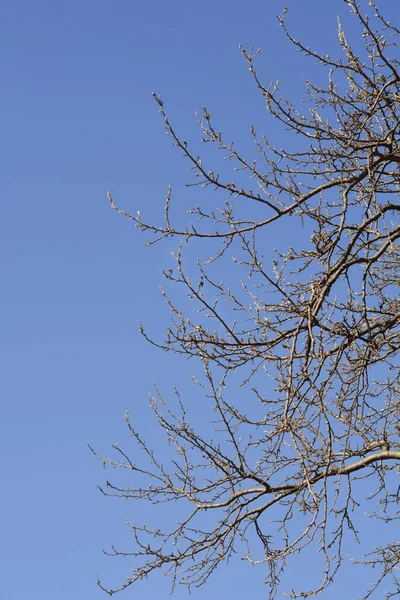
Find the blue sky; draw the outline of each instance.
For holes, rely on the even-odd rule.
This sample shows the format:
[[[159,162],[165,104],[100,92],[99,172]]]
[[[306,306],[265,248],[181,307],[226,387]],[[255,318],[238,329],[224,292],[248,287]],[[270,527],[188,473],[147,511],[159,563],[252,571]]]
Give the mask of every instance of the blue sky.
[[[128,574],[129,564],[102,557],[101,549],[130,538],[124,524],[136,507],[103,498],[95,487],[105,479],[101,467],[87,449],[88,443],[105,455],[114,441],[126,439],[123,414],[133,408],[149,439],[153,432],[146,403],[154,378],[166,392],[176,385],[181,363],[145,344],[138,332],[139,320],[156,332],[167,325],[168,315],[159,293],[169,248],[160,246],[145,250],[143,236],[108,207],[105,191],[110,187],[118,204],[130,211],[160,216],[168,183],[172,184],[180,202],[186,202],[187,166],[165,136],[151,93],[156,90],[164,98],[173,122],[189,141],[198,139],[194,109],[206,103],[214,112],[220,128],[247,144],[246,130],[254,119],[262,126],[263,104],[253,86],[237,45],[263,49],[257,66],[266,82],[281,77],[283,88],[299,96],[304,63],[285,40],[273,15],[288,5],[295,33],[330,51],[335,47],[336,13],[346,14],[340,1],[255,0],[247,5],[236,0],[150,2],[89,0],[13,0],[0,6],[0,43],[2,56],[0,166],[1,171],[0,272],[2,305],[0,343],[2,416],[0,426],[2,477],[0,532],[1,590],[7,600],[97,599],[105,596],[96,586],[96,571],[100,571],[109,584]],[[240,598],[247,592],[262,594],[262,571],[233,569],[218,574],[194,598]],[[168,597],[168,582],[157,576],[139,587],[136,593],[161,598]],[[390,7],[393,20],[400,15],[400,8]],[[135,597],[133,590],[120,597]],[[182,590],[175,597],[187,597]]]

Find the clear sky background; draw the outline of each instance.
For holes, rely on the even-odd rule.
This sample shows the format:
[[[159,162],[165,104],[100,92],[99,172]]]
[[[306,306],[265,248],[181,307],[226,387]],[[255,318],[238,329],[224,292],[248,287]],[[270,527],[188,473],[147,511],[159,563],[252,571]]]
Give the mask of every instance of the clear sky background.
[[[1,104],[0,167],[1,173],[0,220],[0,274],[1,296],[0,327],[1,400],[0,591],[5,600],[95,600],[105,596],[96,586],[96,571],[100,571],[106,584],[115,585],[129,572],[129,562],[103,557],[101,549],[130,539],[123,521],[134,516],[136,506],[102,497],[95,487],[105,481],[101,465],[88,451],[87,443],[107,455],[113,442],[126,440],[123,414],[132,408],[148,439],[157,435],[148,417],[147,398],[155,379],[167,393],[176,384],[187,386],[180,378],[181,362],[148,346],[137,331],[141,320],[154,332],[168,326],[168,314],[159,293],[162,269],[168,261],[168,247],[143,248],[145,238],[127,221],[109,209],[105,191],[110,187],[118,204],[130,211],[160,217],[168,184],[172,184],[178,202],[192,204],[184,185],[188,179],[187,166],[167,139],[151,93],[161,93],[176,127],[188,141],[198,139],[194,108],[206,104],[215,112],[217,125],[246,148],[248,127],[255,119],[262,128],[264,105],[253,85],[237,45],[263,49],[257,65],[265,83],[279,77],[296,100],[302,90],[300,75],[314,73],[287,43],[273,15],[289,4],[292,29],[319,48],[334,52],[337,13],[343,14],[344,26],[353,29],[341,0],[255,0],[247,3],[236,0],[178,0],[143,2],[132,0],[12,0],[0,4]],[[242,568],[223,570],[192,598],[243,598],[243,593],[263,597],[262,571]],[[167,598],[169,589],[165,578],[155,577],[119,597]],[[323,598],[354,598],[350,578]],[[398,3],[383,1],[394,20],[400,20]],[[175,598],[188,597],[184,589]]]

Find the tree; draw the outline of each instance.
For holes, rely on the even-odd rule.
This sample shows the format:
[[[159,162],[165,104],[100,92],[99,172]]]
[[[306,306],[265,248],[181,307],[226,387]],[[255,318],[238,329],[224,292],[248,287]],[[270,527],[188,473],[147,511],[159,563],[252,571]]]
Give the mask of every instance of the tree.
[[[149,245],[171,237],[179,240],[173,269],[163,271],[167,281],[188,292],[183,311],[163,292],[173,316],[164,343],[145,337],[164,350],[200,360],[205,374],[197,382],[217,416],[206,433],[190,419],[190,403],[177,393],[174,405],[156,393],[152,401],[153,412],[174,453],[169,463],[155,455],[127,414],[125,422],[142,452],[143,463],[116,445],[117,459],[103,458],[104,464],[129,470],[132,476],[127,485],[108,481],[102,493],[151,503],[178,502],[184,518],[161,529],[131,524],[137,548],[128,553],[113,548],[112,554],[132,557],[132,575],[116,590],[100,587],[111,595],[159,569],[170,574],[173,582],[194,586],[204,583],[215,569],[241,547],[249,563],[265,563],[270,597],[275,597],[282,574],[293,556],[312,547],[325,557],[320,581],[311,589],[287,591],[290,598],[307,597],[324,591],[334,580],[354,541],[359,541],[358,518],[367,509],[371,519],[379,519],[387,541],[372,545],[358,562],[375,567],[376,580],[364,591],[368,599],[389,575],[394,579],[385,599],[399,594],[400,543],[392,538],[400,491],[396,477],[400,457],[399,432],[399,380],[400,302],[396,291],[400,278],[399,172],[400,158],[400,77],[397,57],[399,31],[371,1],[372,18],[367,17],[356,0],[344,0],[362,29],[363,47],[360,51],[350,44],[340,23],[337,27],[342,59],[315,51],[293,37],[286,25],[286,9],[278,21],[294,47],[327,71],[326,87],[306,81],[306,109],[301,111],[279,93],[279,83],[265,87],[255,72],[255,54],[241,49],[268,112],[283,127],[284,149],[251,129],[257,159],[247,159],[216,128],[207,107],[198,116],[203,142],[216,147],[233,166],[231,176],[209,169],[172,127],[160,97],[154,94],[168,135],[188,160],[195,179],[189,185],[215,192],[224,204],[209,211],[206,202],[190,210],[186,226],[175,225],[171,215],[171,189],[166,198],[164,225],[157,225],[119,209],[109,193],[110,205],[150,235]],[[193,273],[193,261],[185,262],[185,250],[194,242],[203,243],[213,258],[197,262],[197,277]],[[266,236],[279,228],[285,248],[272,257],[264,254]],[[299,226],[302,246],[293,248],[284,232]]]

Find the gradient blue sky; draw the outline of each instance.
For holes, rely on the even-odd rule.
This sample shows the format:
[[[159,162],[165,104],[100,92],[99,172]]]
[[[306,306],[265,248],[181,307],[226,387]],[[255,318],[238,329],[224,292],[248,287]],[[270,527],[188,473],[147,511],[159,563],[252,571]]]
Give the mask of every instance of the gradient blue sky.
[[[158,291],[168,250],[161,246],[145,251],[142,238],[129,222],[110,210],[105,196],[108,186],[119,204],[128,210],[156,215],[162,208],[168,183],[172,183],[179,198],[186,198],[187,166],[166,138],[151,92],[160,92],[177,127],[189,141],[197,137],[194,108],[205,104],[214,110],[220,128],[241,139],[255,118],[262,125],[263,103],[253,87],[238,48],[239,43],[263,49],[258,65],[265,82],[282,77],[284,89],[300,94],[304,63],[286,42],[273,15],[290,5],[289,21],[299,35],[328,50],[335,48],[336,13],[343,13],[345,26],[349,19],[340,0],[254,0],[248,4],[237,0],[145,2],[130,0],[16,0],[0,3],[0,42],[2,59],[0,164],[1,174],[0,228],[1,330],[0,344],[2,413],[0,427],[1,464],[0,529],[1,593],[5,600],[68,600],[75,598],[94,600],[105,596],[96,586],[96,571],[100,571],[106,583],[114,584],[130,570],[128,561],[117,562],[102,555],[101,549],[130,538],[123,521],[131,517],[136,507],[103,498],[95,487],[105,479],[101,467],[87,449],[87,442],[105,455],[113,442],[126,439],[123,414],[132,407],[150,438],[152,433],[147,411],[147,396],[155,379],[165,391],[177,383],[180,362],[147,346],[137,331],[141,319],[154,331],[167,325],[168,316]],[[263,595],[262,571],[233,569],[219,574],[192,597],[241,599],[244,594]],[[156,577],[120,597],[168,597],[168,586],[164,578]],[[349,579],[343,586],[343,599],[354,597]],[[399,21],[400,9],[395,2],[384,2]],[[175,598],[188,597],[182,589]]]

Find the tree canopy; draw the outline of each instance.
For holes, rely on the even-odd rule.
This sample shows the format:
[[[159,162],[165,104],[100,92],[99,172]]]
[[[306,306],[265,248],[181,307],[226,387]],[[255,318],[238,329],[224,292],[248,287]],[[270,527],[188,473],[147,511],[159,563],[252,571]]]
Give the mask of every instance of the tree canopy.
[[[348,557],[350,540],[362,541],[364,556],[352,559],[374,568],[375,580],[365,585],[364,599],[382,592],[384,580],[387,599],[399,594],[400,543],[393,536],[393,522],[398,519],[399,411],[399,379],[400,303],[397,290],[400,278],[400,199],[400,118],[399,29],[388,21],[372,1],[368,7],[351,0],[344,0],[360,27],[361,38],[350,42],[338,21],[339,59],[299,42],[287,25],[287,9],[278,20],[292,46],[318,64],[325,73],[325,86],[306,79],[304,103],[300,108],[281,94],[278,82],[266,86],[256,72],[256,53],[241,49],[268,114],[282,129],[282,147],[250,127],[255,156],[249,158],[219,131],[207,107],[197,114],[202,140],[230,162],[219,169],[195,153],[171,124],[161,97],[154,95],[168,135],[190,164],[192,177],[189,185],[205,189],[207,200],[191,209],[183,226],[175,218],[172,191],[167,193],[164,220],[161,224],[120,209],[109,192],[111,206],[134,222],[152,244],[175,238],[174,268],[163,270],[168,286],[162,291],[172,316],[164,341],[142,334],[161,349],[201,361],[204,374],[194,382],[202,388],[204,405],[213,409],[208,431],[191,419],[190,399],[178,394],[171,402],[156,392],[150,404],[172,451],[170,460],[155,453],[140,431],[140,424],[126,415],[127,426],[140,451],[115,445],[115,458],[102,458],[104,464],[128,470],[129,483],[113,474],[102,488],[103,494],[152,503],[177,502],[182,518],[157,527],[131,523],[135,546],[132,550],[113,549],[111,554],[130,556],[132,571],[125,582],[110,590],[98,583],[110,596],[157,570],[170,574],[172,582],[198,587],[235,552],[253,564],[264,564],[270,599],[283,590],[290,598],[309,597],[327,589]],[[308,589],[281,589],[279,579],[294,557],[310,548],[325,558],[318,582]],[[381,523],[383,541],[358,531],[358,517],[365,512]],[[264,250],[272,227],[283,243],[273,256]],[[194,264],[192,254],[184,254],[197,242],[211,257]],[[167,291],[175,286],[188,296],[180,303]]]

